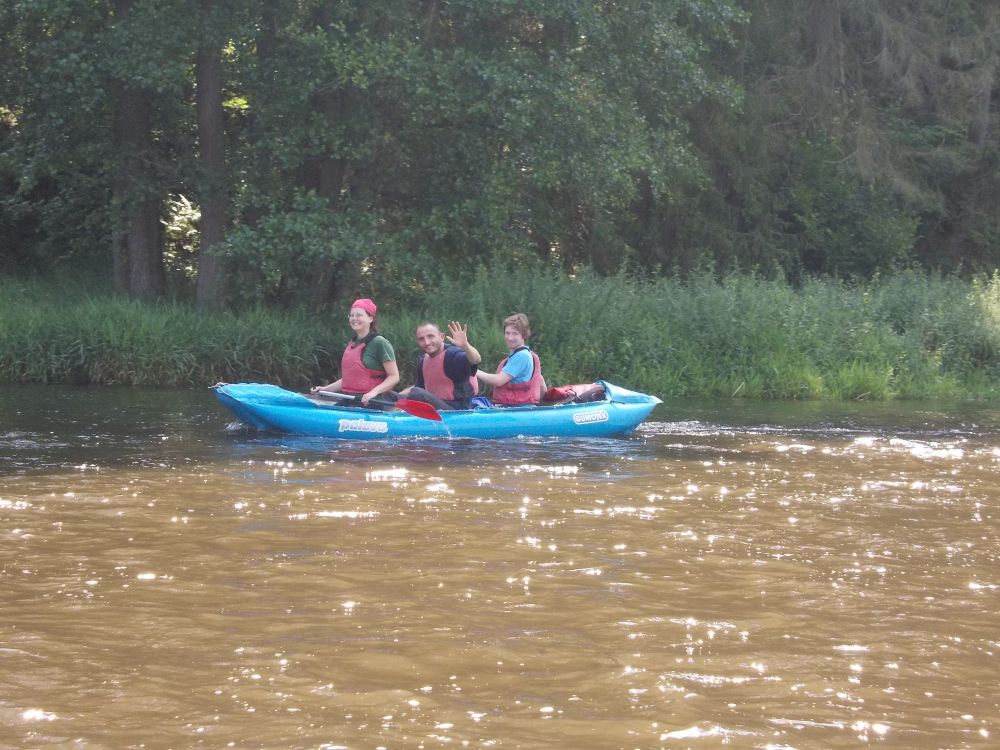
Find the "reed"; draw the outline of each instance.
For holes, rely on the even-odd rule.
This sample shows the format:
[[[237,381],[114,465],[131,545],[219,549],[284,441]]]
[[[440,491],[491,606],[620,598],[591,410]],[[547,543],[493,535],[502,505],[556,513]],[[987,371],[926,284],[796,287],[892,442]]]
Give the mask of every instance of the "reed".
[[[43,282],[20,282],[0,279],[0,379],[9,382],[23,382],[125,385],[201,386],[219,381],[262,380],[297,387],[308,383],[315,372],[332,369],[339,358],[340,339],[315,318],[292,312],[254,309],[242,312],[205,315],[184,304],[170,302],[144,303],[104,294],[89,296],[82,294],[55,295]]]
[[[1000,393],[1000,277],[983,277],[969,281],[908,271],[857,285],[826,279],[809,280],[800,287],[747,275],[649,280],[627,276],[601,277],[586,271],[572,278],[542,269],[481,269],[462,279],[442,279],[425,303],[395,310],[390,301],[380,300],[382,331],[395,345],[404,383],[412,382],[417,352],[413,332],[419,322],[458,320],[470,324],[471,338],[491,371],[506,353],[500,323],[507,314],[520,310],[531,318],[534,331],[531,343],[539,352],[549,384],[605,379],[662,396],[791,399],[991,398]],[[295,311],[255,309],[204,316],[181,302],[139,303],[63,282],[20,280],[0,279],[0,381],[199,386],[218,381],[259,380],[299,388],[336,377],[341,349],[349,335],[345,316],[336,312],[322,318]]]

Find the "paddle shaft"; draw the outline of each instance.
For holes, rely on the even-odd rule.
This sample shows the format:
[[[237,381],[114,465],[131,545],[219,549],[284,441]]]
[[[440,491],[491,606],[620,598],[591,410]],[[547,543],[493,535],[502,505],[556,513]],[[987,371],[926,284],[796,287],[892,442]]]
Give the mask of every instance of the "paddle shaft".
[[[315,395],[327,398],[344,401],[350,401],[362,405],[361,395],[321,390]],[[372,405],[393,408],[397,405],[394,402],[376,398],[371,398],[368,403]]]
[[[379,406],[383,406],[391,408],[398,408],[416,417],[434,421],[442,421],[440,414],[431,404],[410,399],[401,398],[394,402],[373,398],[367,403]],[[361,404],[361,395],[319,390],[317,394],[323,397],[346,401],[350,401]]]

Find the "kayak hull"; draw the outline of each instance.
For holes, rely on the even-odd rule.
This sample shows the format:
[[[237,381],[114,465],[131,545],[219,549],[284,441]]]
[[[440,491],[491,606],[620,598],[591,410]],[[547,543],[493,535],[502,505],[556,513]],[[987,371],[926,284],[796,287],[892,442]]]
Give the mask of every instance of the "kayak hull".
[[[257,429],[342,439],[382,439],[402,437],[425,437],[499,439],[521,436],[566,437],[603,437],[628,434],[634,430],[660,402],[658,398],[598,381],[605,389],[605,399],[588,403],[538,407],[514,407],[440,412],[442,421],[422,419],[400,411],[377,411],[322,402],[273,385],[252,383],[220,384],[213,387],[218,400],[241,421]]]

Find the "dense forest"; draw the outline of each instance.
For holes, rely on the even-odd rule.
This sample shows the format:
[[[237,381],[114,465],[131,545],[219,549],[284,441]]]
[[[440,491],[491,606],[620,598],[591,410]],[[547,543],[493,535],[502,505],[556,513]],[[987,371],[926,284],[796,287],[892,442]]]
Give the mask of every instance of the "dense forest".
[[[1,0],[0,27],[0,274],[19,276],[82,268],[123,294],[140,299],[190,299],[206,310],[256,303],[319,309],[361,289],[405,305],[436,289],[437,280],[500,262],[606,275],[626,272],[651,277],[747,271],[796,284],[813,277],[864,279],[904,268],[970,275],[1000,266],[1000,134],[1000,5],[993,0],[466,0],[200,0]]]

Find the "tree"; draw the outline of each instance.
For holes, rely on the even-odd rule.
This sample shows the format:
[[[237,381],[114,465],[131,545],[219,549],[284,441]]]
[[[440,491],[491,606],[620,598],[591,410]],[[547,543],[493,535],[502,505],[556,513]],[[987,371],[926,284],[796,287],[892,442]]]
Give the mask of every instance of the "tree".
[[[38,197],[31,205],[40,229],[39,249],[54,248],[38,260],[44,265],[65,258],[103,258],[110,263],[118,289],[139,297],[158,297],[164,290],[160,214],[177,149],[176,98],[186,85],[186,70],[182,63],[186,43],[176,21],[182,11],[176,8],[165,10],[149,0],[113,0],[107,3],[78,0],[46,0],[18,5],[12,17],[16,62],[23,75],[3,93],[17,117],[15,132],[5,151],[17,177],[17,195]]]
[[[849,0],[807,0],[781,5],[761,0],[744,4],[752,18],[736,57],[716,57],[749,93],[738,123],[721,111],[703,132],[702,148],[714,164],[714,215],[728,216],[731,229],[716,246],[729,246],[738,262],[798,272],[864,275],[911,262],[951,270],[993,267],[997,224],[979,207],[997,188],[994,164],[997,143],[995,123],[997,44],[996,5],[982,0],[943,4],[926,1],[856,3]],[[699,219],[707,210],[688,212]]]
[[[631,0],[582,4],[556,0],[387,0],[275,0],[250,3],[203,0],[195,7],[144,0],[38,0],[3,7],[0,147],[3,154],[0,223],[20,239],[0,253],[6,263],[39,268],[67,259],[102,262],[130,295],[157,297],[164,288],[162,222],[173,205],[201,214],[196,298],[207,309],[239,297],[322,306],[361,290],[417,301],[440,276],[494,261],[539,261],[571,271],[586,263],[606,274],[623,267],[656,272],[739,267],[796,277],[814,273],[861,276],[913,262],[952,270],[986,268],[996,264],[1000,222],[991,208],[997,188],[997,7],[985,0],[879,2],[728,0]]]
[[[204,30],[198,47],[195,68],[199,155],[201,171],[201,234],[196,299],[199,308],[205,310],[222,308],[225,302],[225,273],[224,260],[219,251],[225,238],[228,222],[228,190],[225,153],[225,131],[223,101],[224,78],[221,51],[224,40],[217,39],[215,30],[219,24],[217,12],[222,6],[217,0],[204,0],[202,25]]]
[[[118,210],[113,214],[115,243],[113,250],[114,276],[117,290],[139,298],[156,298],[163,294],[165,286],[160,228],[160,206],[163,196],[157,188],[152,168],[155,158],[155,147],[152,132],[153,105],[150,92],[134,87],[128,80],[112,80],[111,115],[112,122],[110,147],[113,154],[110,167],[113,172],[113,206]],[[126,20],[130,4],[129,0],[116,0],[116,14],[119,19]]]

